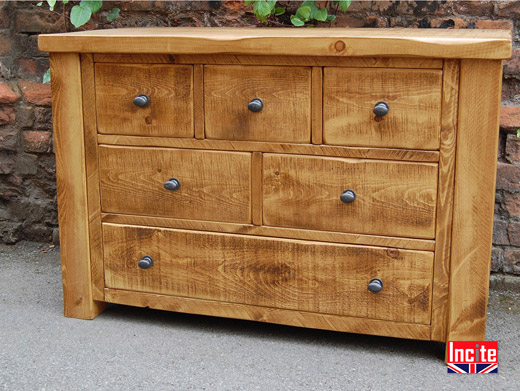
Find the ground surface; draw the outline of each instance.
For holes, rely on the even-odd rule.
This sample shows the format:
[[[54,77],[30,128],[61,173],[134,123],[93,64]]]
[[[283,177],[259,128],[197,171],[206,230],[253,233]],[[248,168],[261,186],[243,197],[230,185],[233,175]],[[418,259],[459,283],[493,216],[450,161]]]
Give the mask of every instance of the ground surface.
[[[62,317],[62,302],[59,249],[40,244],[22,243],[15,246],[0,246],[0,389],[13,390],[275,390],[447,390],[455,389],[519,390],[520,375],[520,298],[518,293],[504,291],[491,293],[488,315],[487,340],[499,340],[499,374],[469,375],[446,374],[442,344],[303,329],[251,322],[180,314],[112,305],[94,321],[87,321]]]

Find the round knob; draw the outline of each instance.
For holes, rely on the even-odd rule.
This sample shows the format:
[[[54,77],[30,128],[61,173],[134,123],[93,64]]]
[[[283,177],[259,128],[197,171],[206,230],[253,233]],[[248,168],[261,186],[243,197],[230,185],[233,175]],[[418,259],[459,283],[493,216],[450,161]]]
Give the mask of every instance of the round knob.
[[[373,113],[377,116],[381,117],[386,115],[389,111],[389,107],[387,103],[382,101],[377,103],[376,104],[373,109]]]
[[[248,109],[253,112],[258,112],[262,110],[264,105],[262,100],[259,98],[254,98],[254,99],[250,101],[248,105]]]
[[[143,94],[140,94],[134,98],[133,103],[137,106],[143,108],[147,107],[150,103],[150,99],[147,95]]]
[[[149,256],[144,256],[138,263],[138,267],[142,269],[147,269],[153,266],[153,259]]]
[[[349,189],[350,190],[346,190],[341,194],[340,199],[342,202],[347,203],[351,203],[355,201],[356,197],[356,195],[354,191]]]
[[[176,178],[172,178],[170,179],[164,183],[164,188],[171,191],[175,191],[179,189],[180,187],[180,181]]]
[[[374,279],[371,279],[368,285],[368,290],[374,293],[376,293],[380,292],[383,288],[383,283],[381,279],[377,278],[372,278]]]

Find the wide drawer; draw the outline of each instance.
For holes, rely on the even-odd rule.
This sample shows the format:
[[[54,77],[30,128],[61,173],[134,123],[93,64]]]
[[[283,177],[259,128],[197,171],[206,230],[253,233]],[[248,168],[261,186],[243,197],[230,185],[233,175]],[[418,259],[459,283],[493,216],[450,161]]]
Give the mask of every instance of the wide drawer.
[[[433,163],[420,163],[317,157],[292,155],[264,154],[263,163],[263,225],[393,236],[432,239],[435,235],[435,221],[438,165]],[[342,197],[347,203],[341,200],[342,194],[348,190],[353,192]]]
[[[192,65],[110,64],[103,64],[97,63],[95,67],[97,124],[99,133],[114,134],[180,137],[194,137],[192,96],[193,70]],[[140,101],[133,102],[137,96],[142,96]],[[142,94],[149,99],[148,104]]]
[[[204,67],[204,91],[205,133],[207,138],[216,139],[306,143],[310,142],[311,90],[311,71],[309,67],[298,67],[210,65]],[[256,106],[248,104],[255,99],[260,99],[262,103],[257,102]]]
[[[441,70],[395,69],[379,69],[337,68],[324,68],[324,80],[323,95],[324,99],[323,116],[324,123],[323,134],[324,143],[342,145],[407,148],[435,150],[439,149],[442,75]],[[381,111],[386,103],[388,110],[387,114],[378,116],[374,115],[374,108],[379,102]],[[384,114],[385,110],[378,113]]]
[[[143,148],[108,146],[100,146],[99,153],[101,204],[104,212],[215,221],[243,223],[251,223],[251,154],[242,152],[229,152],[155,148]]]
[[[326,244],[307,241],[287,240],[190,231],[115,225],[104,223],[103,228],[105,281],[106,288],[111,288],[213,300],[295,310],[425,324],[429,324],[432,286],[433,253],[427,252],[336,244]],[[380,278],[384,288],[376,294],[367,289],[372,278]],[[143,269],[138,266],[139,261],[147,256],[154,260],[151,268]]]

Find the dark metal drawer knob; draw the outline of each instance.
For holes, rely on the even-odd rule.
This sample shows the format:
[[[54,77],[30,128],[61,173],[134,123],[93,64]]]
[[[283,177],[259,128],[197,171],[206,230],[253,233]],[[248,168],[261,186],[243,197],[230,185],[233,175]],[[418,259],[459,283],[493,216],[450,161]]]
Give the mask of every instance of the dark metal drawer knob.
[[[389,107],[387,103],[382,101],[377,103],[376,104],[373,109],[373,112],[376,116],[381,117],[386,115],[389,111]]]
[[[254,98],[254,99],[250,101],[248,105],[248,109],[253,112],[258,112],[262,110],[264,106],[263,101],[259,98]]]
[[[377,278],[372,278],[374,279],[371,279],[368,285],[368,290],[374,293],[376,293],[380,292],[383,288],[383,283],[381,279]]]
[[[345,203],[351,203],[355,201],[356,197],[356,195],[354,191],[349,189],[343,192],[340,197],[340,200]]]
[[[150,98],[145,94],[140,94],[134,98],[133,103],[137,106],[143,108],[149,106],[150,102]]]
[[[138,263],[138,267],[142,269],[147,269],[152,267],[153,265],[153,259],[149,256],[144,256]]]
[[[180,187],[180,181],[176,178],[172,178],[170,179],[164,183],[164,188],[171,191],[175,191],[179,189]]]

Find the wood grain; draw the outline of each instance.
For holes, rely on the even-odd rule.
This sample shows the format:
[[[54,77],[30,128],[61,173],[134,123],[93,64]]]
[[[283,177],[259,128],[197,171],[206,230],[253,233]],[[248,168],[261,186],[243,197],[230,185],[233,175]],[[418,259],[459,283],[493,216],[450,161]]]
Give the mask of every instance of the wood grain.
[[[189,65],[95,64],[97,120],[99,133],[126,134],[153,136],[193,137],[194,133],[193,124],[193,67]],[[133,103],[133,99],[140,94],[149,95],[150,103],[148,107],[138,107]]]
[[[217,139],[283,142],[310,142],[311,126],[310,118],[311,104],[311,70],[307,67],[289,67],[209,65],[204,67],[204,106],[206,139]],[[260,98],[263,102],[264,107],[260,112],[254,112],[248,110],[248,103],[255,98]]]
[[[86,319],[94,319],[104,308],[104,303],[94,300],[90,258],[89,225],[89,212],[87,202],[87,177],[85,157],[82,100],[82,84],[80,58],[78,54],[69,53],[65,54],[52,54],[50,58],[52,81],[52,98],[55,152],[56,156],[56,169],[62,269],[64,309],[65,316]]]
[[[103,211],[108,212],[196,219],[228,222],[251,223],[251,153],[148,148],[134,148],[101,146],[99,150],[100,154],[101,198]],[[165,190],[164,183],[173,177],[180,181],[180,189],[175,191]]]
[[[117,214],[111,214],[103,213],[101,221],[110,223],[171,228],[228,233],[295,239],[352,244],[397,248],[416,250],[432,251],[436,248],[434,240],[401,238],[384,236],[356,234],[348,233],[324,231],[308,230],[303,230],[288,228],[260,226],[248,224],[238,224],[195,220],[155,217],[140,216]]]
[[[203,77],[204,71],[202,65],[193,65],[193,74],[194,78],[193,83],[193,106],[194,116],[195,138],[200,139],[205,139],[204,120],[204,84]]]
[[[424,324],[429,324],[433,254],[426,252],[298,241],[239,236],[222,234],[115,225],[105,223],[103,229],[105,248],[105,278],[107,288],[111,288],[188,297],[295,310]],[[367,289],[368,282],[375,277],[381,278],[385,284],[383,290],[375,295]],[[146,254],[155,260],[152,268],[144,270],[137,267],[137,262]]]
[[[193,64],[248,65],[271,65],[294,66],[339,66],[348,67],[383,68],[387,67],[400,68],[442,69],[443,65],[443,59],[421,58],[360,57],[326,57],[304,56],[271,56],[249,55],[209,54],[94,54],[94,62],[122,63],[147,63],[170,64]]]
[[[331,67],[324,69],[324,99],[323,118],[324,124],[323,135],[324,143],[341,145],[430,149],[434,150],[439,148],[440,115],[441,102],[442,72],[437,70],[339,68]],[[383,117],[376,118],[373,112],[374,105],[382,101],[389,105],[389,113]]]
[[[443,93],[440,142],[439,180],[437,200],[436,232],[435,236],[436,240],[434,267],[434,278],[432,308],[432,316],[431,339],[437,341],[445,342],[448,313],[448,304],[450,257],[453,209],[453,195],[455,171],[455,162],[457,127],[460,62],[456,60],[446,60],[443,72]]]
[[[115,53],[151,53],[206,54],[223,53],[231,54],[321,56],[357,57],[362,56],[399,57],[458,58],[477,58],[500,59],[511,58],[511,32],[507,30],[476,30],[414,29],[394,28],[390,29],[370,28],[349,29],[345,28],[323,29],[249,28],[174,28],[164,27],[162,28],[126,28],[77,32],[73,33],[40,35],[38,42],[40,51],[59,52]]]
[[[437,164],[377,161],[269,154],[264,154],[263,221],[265,225],[309,229],[430,239],[434,238],[437,183]],[[349,205],[340,201],[341,194],[348,189],[353,190],[357,196],[356,200]]]
[[[255,225],[262,225],[262,201],[263,203],[262,194],[262,176],[263,178],[262,168],[263,162],[262,164],[263,157],[262,153],[258,152],[252,152],[252,164],[251,181],[252,185],[251,187],[252,209],[252,223]]]
[[[310,328],[345,332],[387,336],[399,338],[411,338],[421,340],[428,340],[430,333],[429,325],[406,323],[315,313],[230,303],[199,299],[161,295],[113,289],[105,289],[107,301],[113,303],[171,311],[248,320]]]
[[[321,67],[312,67],[312,100],[311,102],[312,106],[311,110],[312,130],[312,144],[322,144],[323,140],[323,125],[322,121],[323,119],[323,71]]]
[[[200,140],[181,138],[143,137],[134,136],[104,135],[99,134],[98,137],[98,142],[102,144],[136,146],[163,147],[183,148],[188,149],[221,150],[252,152],[263,152],[308,155],[318,155],[351,158],[376,159],[423,162],[439,162],[439,151],[429,151],[383,148],[370,148],[301,144],[275,143],[254,142],[244,141],[212,140]]]
[[[88,54],[82,54],[81,59],[82,93],[83,113],[84,139],[86,169],[88,216],[89,226],[90,261],[92,284],[92,295],[94,300],[104,301],[104,282],[103,251],[101,219],[101,211],[99,183],[98,152],[95,99],[94,65],[92,55]]]
[[[461,60],[459,97],[458,132],[457,138],[453,220],[449,293],[448,340],[485,340],[485,333],[493,224],[499,119],[499,113],[502,73],[502,65],[500,61],[481,60]]]

